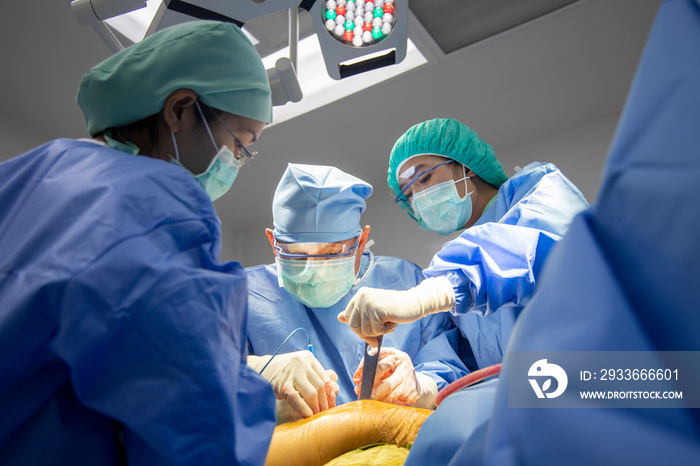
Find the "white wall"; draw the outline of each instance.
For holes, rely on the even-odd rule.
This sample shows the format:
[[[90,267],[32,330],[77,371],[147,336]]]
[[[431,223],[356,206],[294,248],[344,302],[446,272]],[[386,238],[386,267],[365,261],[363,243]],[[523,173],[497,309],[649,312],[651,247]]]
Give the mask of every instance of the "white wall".
[[[615,115],[604,119],[556,133],[550,136],[505,149],[496,150],[496,154],[503,164],[507,175],[512,176],[516,165],[523,167],[532,161],[551,162],[558,166],[581,190],[588,201],[593,202],[597,194],[598,187],[609,146],[612,140],[619,115]],[[420,230],[416,222],[409,218],[393,201],[386,186],[374,186],[374,193],[368,200],[368,207],[362,218],[362,225],[369,224],[372,228],[370,236],[376,243],[371,250],[376,254],[401,257],[412,261],[425,268],[429,264],[433,254],[439,250],[444,243],[459,234],[444,237],[435,233]],[[222,260],[238,260],[246,267],[274,262],[274,257],[263,230],[273,224],[270,206],[269,224],[223,232]],[[275,183],[269,188],[274,191]]]
[[[546,137],[508,148],[496,149],[496,154],[503,164],[508,176],[512,176],[515,165],[523,166],[532,161],[552,162],[558,166],[581,190],[590,203],[595,200],[606,154],[613,137],[619,114],[604,119],[556,133]],[[386,186],[374,186],[374,192],[368,201],[368,207],[362,218],[363,225],[369,224],[372,228],[370,236],[376,243],[372,249],[375,254],[401,257],[412,261],[423,267],[427,267],[433,255],[448,240],[457,235],[444,237],[432,232],[422,231],[393,201]],[[274,257],[264,232],[265,228],[272,227],[271,205],[267,223],[247,228],[228,228],[225,223],[223,229],[222,260],[237,260],[247,267],[274,262]],[[0,113],[0,140],[4,141],[0,158],[4,160],[24,152],[48,140],[42,133],[15,120],[10,119]],[[272,194],[278,180],[270,180],[269,188]]]
[[[595,200],[606,154],[613,137],[619,114],[601,120],[553,134],[547,137],[521,144],[510,148],[496,149],[496,154],[503,164],[508,176],[512,176],[515,165],[523,166],[532,161],[552,162],[558,166],[581,190],[590,203]],[[368,207],[362,218],[362,224],[372,226],[370,237],[377,243],[371,249],[377,254],[401,257],[412,261],[423,267],[427,267],[433,255],[448,240],[457,235],[444,237],[432,232],[422,231],[393,201],[386,186],[374,186],[374,193],[368,200]],[[272,227],[271,205],[267,223],[247,228],[228,228],[225,223],[222,232],[222,260],[237,260],[247,267],[274,262],[274,256],[264,232],[265,228]],[[0,159],[5,160],[43,143],[49,139],[40,132],[0,113],[0,140],[4,141]],[[278,180],[271,180],[269,188],[272,194]]]
[[[0,141],[2,141],[2,147],[0,150],[0,161],[8,160],[13,157],[23,153],[49,140],[49,137],[29,126],[11,117],[0,111]]]

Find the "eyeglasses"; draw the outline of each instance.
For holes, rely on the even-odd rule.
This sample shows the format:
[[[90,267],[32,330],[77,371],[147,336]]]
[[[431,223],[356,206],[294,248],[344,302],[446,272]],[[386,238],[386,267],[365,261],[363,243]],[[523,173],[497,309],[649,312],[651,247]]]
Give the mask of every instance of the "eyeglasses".
[[[273,245],[279,257],[289,259],[335,259],[348,257],[354,254],[359,245],[359,236],[354,243],[340,243],[336,242],[330,243],[289,243],[279,242],[274,238]],[[306,251],[324,251],[321,253],[304,252]]]
[[[241,166],[253,159],[256,154],[257,156],[257,151],[250,152],[240,141],[231,131],[226,128],[228,132],[232,135],[237,145],[240,149],[240,152],[237,158]]]
[[[449,161],[442,162],[420,173],[416,176],[403,188],[399,194],[395,199],[395,202],[400,204],[406,209],[412,212],[412,209],[410,205],[410,200],[405,196],[405,192],[418,180],[427,174],[433,171],[439,167],[451,163],[455,160],[447,160]]]
[[[240,148],[240,152],[236,157],[241,167],[242,166],[254,158],[255,155],[257,155],[257,150],[251,153],[240,141],[217,114],[212,109],[212,112],[216,118],[233,138],[236,144]]]

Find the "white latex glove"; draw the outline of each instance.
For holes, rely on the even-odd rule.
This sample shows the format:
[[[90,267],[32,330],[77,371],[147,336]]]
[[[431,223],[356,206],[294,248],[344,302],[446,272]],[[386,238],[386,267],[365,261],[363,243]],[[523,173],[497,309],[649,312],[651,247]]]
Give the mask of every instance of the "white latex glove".
[[[399,323],[408,323],[413,322],[432,313],[448,311],[454,307],[455,300],[454,293],[451,283],[445,277],[433,277],[425,280],[415,287],[405,291],[388,290],[365,287],[360,289],[350,301],[345,310],[338,315],[338,321],[348,323],[353,331],[370,345],[374,347],[378,345],[377,336],[393,332]]]
[[[391,347],[381,347],[371,399],[401,405],[431,409],[435,407],[434,401],[438,391],[436,382],[427,375],[416,372],[411,359],[406,353]],[[355,391],[359,396],[361,386],[364,357],[354,375],[353,380],[356,384]]]
[[[337,382],[338,378],[334,371],[324,369],[310,351],[303,350],[290,353],[278,354],[263,371],[261,375],[270,382],[278,400],[284,400],[286,404],[278,402],[278,424],[281,417],[290,420],[296,420],[289,411],[289,407],[298,414],[299,418],[306,418],[330,408],[335,407],[335,399],[339,389]],[[259,356],[249,355],[247,361],[249,366],[259,373],[265,365],[270,360],[270,356]]]

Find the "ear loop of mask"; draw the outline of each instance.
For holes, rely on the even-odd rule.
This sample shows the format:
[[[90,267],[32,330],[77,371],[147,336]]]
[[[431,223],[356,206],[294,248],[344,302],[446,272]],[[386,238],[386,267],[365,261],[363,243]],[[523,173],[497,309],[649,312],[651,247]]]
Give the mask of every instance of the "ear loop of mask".
[[[465,199],[472,194],[475,191],[469,192],[468,193],[468,189],[467,180],[473,177],[471,176],[466,176],[466,166],[462,164],[464,177],[461,179],[455,182],[464,181],[465,187],[465,196],[461,199]]]
[[[374,264],[375,257],[373,253],[370,249],[371,246],[375,244],[374,239],[369,239],[366,243],[361,258],[367,252],[369,256],[369,263],[367,268],[362,276],[359,275],[360,270],[359,269],[352,287],[354,287],[360,284],[369,273],[372,268]]]
[[[372,268],[374,264],[375,257],[373,253],[369,248],[367,245],[363,254],[363,256],[365,252],[369,254],[369,263],[367,268],[362,276],[359,276],[359,270],[354,282],[353,287],[359,285],[369,273]],[[374,240],[369,240],[368,244],[373,241]]]
[[[214,147],[214,150],[217,151],[219,150],[214,139],[213,135],[205,118],[202,111],[198,101],[195,101],[195,103],[201,118],[205,126],[207,132]]]
[[[195,103],[201,118],[205,126],[207,132],[214,147],[215,151],[218,151],[213,135],[207,123],[200,106],[197,100]],[[171,128],[170,130],[172,139],[175,152],[175,160],[178,164],[182,165],[179,157],[179,152],[178,147],[174,133]]]
[[[210,166],[215,163],[216,160],[220,153],[225,150],[230,154],[230,157],[226,163],[230,166],[239,169],[245,163],[235,156],[234,152],[230,150],[227,146],[223,145],[219,148],[216,144],[215,140],[208,124],[204,116],[198,101],[195,101],[196,105],[201,118],[204,123],[205,127],[216,152],[215,157],[211,160]],[[231,135],[235,137],[231,131],[226,126],[222,120],[214,112],[214,115],[217,119]],[[206,171],[209,171],[209,166]]]
[[[174,159],[180,166],[181,164],[179,157],[179,152],[177,143],[175,137],[174,132],[170,128],[171,136],[175,152],[175,157]],[[172,155],[171,158],[172,160]]]

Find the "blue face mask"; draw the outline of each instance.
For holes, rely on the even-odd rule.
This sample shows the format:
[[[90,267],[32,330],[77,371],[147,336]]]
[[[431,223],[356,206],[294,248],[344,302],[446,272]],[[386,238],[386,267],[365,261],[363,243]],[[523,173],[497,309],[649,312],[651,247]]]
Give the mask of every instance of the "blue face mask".
[[[456,183],[460,181],[465,181],[465,190],[468,176],[456,181],[452,180],[437,184],[413,195],[411,201],[411,206],[419,223],[421,229],[434,231],[442,235],[448,235],[463,228],[472,215],[471,191],[462,199],[457,192]]]
[[[226,145],[222,145],[214,157],[205,171],[197,175],[193,175],[197,181],[207,193],[213,202],[225,194],[231,187],[243,162],[236,158]],[[174,160],[171,156],[171,162],[181,167],[185,168],[180,161],[178,148],[174,134],[171,129],[171,134],[176,156]],[[212,143],[216,149],[216,144],[208,124],[205,119],[198,102],[196,104]]]
[[[327,308],[337,303],[351,289],[355,282],[355,255],[346,258],[315,260],[300,260],[276,258],[278,277],[280,285],[302,303],[313,308]]]

